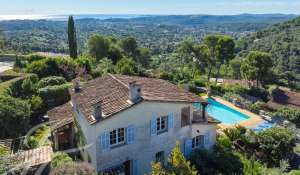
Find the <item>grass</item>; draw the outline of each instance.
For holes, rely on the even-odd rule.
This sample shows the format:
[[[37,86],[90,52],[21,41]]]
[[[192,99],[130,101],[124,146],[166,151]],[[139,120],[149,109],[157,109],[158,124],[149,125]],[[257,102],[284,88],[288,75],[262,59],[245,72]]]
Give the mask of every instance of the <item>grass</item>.
[[[4,156],[9,154],[9,153],[8,149],[1,145],[0,146],[0,156]]]
[[[201,97],[206,97],[207,95],[207,93],[199,93],[198,95]]]
[[[23,73],[19,73],[12,70],[8,70],[4,72],[0,75],[7,76],[15,76],[16,78],[11,79],[7,81],[0,83],[0,95],[6,95],[7,93],[7,92],[12,84],[16,82],[24,79],[32,75],[32,74]]]

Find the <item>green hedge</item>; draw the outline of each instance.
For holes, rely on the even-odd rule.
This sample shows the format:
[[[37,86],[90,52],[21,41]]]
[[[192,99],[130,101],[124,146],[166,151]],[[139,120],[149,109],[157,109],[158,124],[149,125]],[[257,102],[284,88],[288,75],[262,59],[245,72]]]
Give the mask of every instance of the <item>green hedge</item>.
[[[38,88],[43,88],[48,86],[61,85],[66,83],[66,81],[64,77],[52,76],[51,77],[47,77],[42,79],[38,82]]]
[[[65,103],[69,101],[70,99],[70,95],[68,89],[69,89],[69,85],[68,84],[65,84],[61,85],[49,86],[39,89],[38,91],[39,95],[43,98],[45,102],[48,107],[52,107],[60,105]]]

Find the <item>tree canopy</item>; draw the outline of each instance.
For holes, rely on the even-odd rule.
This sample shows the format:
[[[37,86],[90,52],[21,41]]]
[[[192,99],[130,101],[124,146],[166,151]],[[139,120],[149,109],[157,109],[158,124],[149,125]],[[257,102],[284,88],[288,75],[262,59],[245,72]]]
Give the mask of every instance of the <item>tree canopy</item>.
[[[272,64],[271,55],[267,53],[263,52],[255,51],[253,51],[249,53],[247,57],[244,61],[241,67],[241,70],[245,79],[250,80],[256,80],[257,82],[257,88],[258,86],[258,82],[259,82],[263,85],[267,79],[269,74],[270,76],[270,69],[272,68]]]
[[[77,50],[77,45],[76,30],[74,22],[73,16],[69,16],[68,23],[68,39],[69,49],[69,53],[71,58],[77,58],[78,55]]]
[[[166,165],[162,165],[161,162],[154,163],[152,166],[152,172],[149,174],[154,175],[197,175],[198,173],[193,166],[191,166],[190,162],[186,160],[184,156],[180,150],[179,142],[178,141],[175,147],[172,151],[168,159],[168,161]]]
[[[0,126],[1,130],[0,135],[0,139],[7,139],[16,138],[22,136],[26,133],[30,127],[30,118],[31,110],[30,106],[27,101],[12,97],[8,96],[0,96]]]

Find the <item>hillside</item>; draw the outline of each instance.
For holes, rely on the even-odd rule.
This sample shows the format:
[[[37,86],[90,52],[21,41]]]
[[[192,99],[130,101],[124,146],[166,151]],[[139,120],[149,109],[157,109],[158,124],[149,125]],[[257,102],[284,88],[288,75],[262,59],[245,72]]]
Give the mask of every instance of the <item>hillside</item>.
[[[282,81],[295,81],[297,78],[297,84],[299,84],[300,78],[300,16],[290,21],[275,25],[271,27],[248,35],[242,38],[238,42],[238,49],[242,57],[248,52],[252,50],[256,50],[263,51],[271,53],[274,61],[274,72],[282,76]]]
[[[242,36],[249,32],[253,32],[267,27],[273,24],[289,20],[295,17],[295,15],[282,15],[278,14],[258,15],[243,14],[241,15],[232,15],[222,16],[206,15],[152,16],[139,17],[127,19],[121,18],[99,19],[99,16],[75,16],[76,22],[77,33],[80,51],[84,51],[86,40],[91,34],[96,33],[112,36],[119,38],[130,36],[135,37],[143,47],[150,48],[155,54],[159,54],[167,52],[171,52],[176,44],[187,38],[192,37],[199,43],[206,34],[217,33],[228,34],[237,38]],[[0,26],[4,31],[7,41],[6,46],[12,50],[18,50],[24,53],[35,51],[54,52],[67,53],[67,35],[66,31],[67,23],[64,19],[54,20],[24,20],[0,21]]]

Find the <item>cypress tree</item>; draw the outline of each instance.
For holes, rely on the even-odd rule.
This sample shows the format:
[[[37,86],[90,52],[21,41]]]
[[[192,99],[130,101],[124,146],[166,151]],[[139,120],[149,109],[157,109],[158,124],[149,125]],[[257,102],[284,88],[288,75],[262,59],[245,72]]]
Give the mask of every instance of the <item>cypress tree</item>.
[[[77,45],[76,36],[76,32],[73,16],[69,16],[68,25],[68,37],[69,49],[69,53],[71,58],[77,58],[78,54],[77,56]]]

